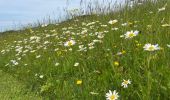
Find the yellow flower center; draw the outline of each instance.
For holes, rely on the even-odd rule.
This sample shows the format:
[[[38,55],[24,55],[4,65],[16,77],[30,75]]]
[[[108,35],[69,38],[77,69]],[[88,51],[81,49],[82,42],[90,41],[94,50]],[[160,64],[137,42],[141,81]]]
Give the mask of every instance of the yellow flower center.
[[[129,35],[129,37],[134,37],[134,33],[132,31]]]
[[[122,54],[125,54],[127,52],[124,50],[123,49]]]
[[[127,82],[125,79],[124,84],[128,84],[128,80]]]
[[[155,50],[154,49],[154,46],[150,46],[148,49],[151,51]]]
[[[68,46],[72,46],[72,42],[69,41],[68,44]]]
[[[111,100],[115,100],[116,96],[115,98],[115,95],[111,95],[110,98]]]

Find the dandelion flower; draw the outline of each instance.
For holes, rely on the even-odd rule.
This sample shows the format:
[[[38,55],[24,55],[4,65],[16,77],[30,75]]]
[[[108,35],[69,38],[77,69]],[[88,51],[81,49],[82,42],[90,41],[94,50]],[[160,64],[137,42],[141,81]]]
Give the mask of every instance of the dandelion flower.
[[[138,35],[139,31],[135,30],[137,31],[132,31],[134,30],[126,32],[126,34],[124,34],[125,39],[132,38]]]
[[[116,90],[113,91],[113,93],[110,89],[108,93],[106,93],[106,100],[117,100],[119,97],[118,92],[117,94]]]
[[[69,46],[75,45],[76,42],[74,40],[70,40],[66,42],[65,41],[64,46],[68,47]]]
[[[143,50],[150,51],[160,50],[160,47],[157,45],[159,44],[153,45],[149,43],[147,44],[145,44],[143,48],[145,49]]]
[[[129,83],[130,85],[131,83],[131,81],[129,80],[123,80],[121,87],[122,86],[125,88],[127,88]]]

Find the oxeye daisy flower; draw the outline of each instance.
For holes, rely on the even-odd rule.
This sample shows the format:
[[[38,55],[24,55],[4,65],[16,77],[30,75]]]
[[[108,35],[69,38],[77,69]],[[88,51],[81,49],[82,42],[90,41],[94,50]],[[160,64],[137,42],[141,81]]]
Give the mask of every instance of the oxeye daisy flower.
[[[117,94],[116,90],[113,91],[113,93],[110,89],[108,93],[106,93],[106,100],[117,100],[119,97],[118,92]]]
[[[134,30],[130,31],[127,31],[126,34],[124,34],[125,39],[132,38],[138,35],[139,31],[135,30],[137,31],[132,31]]]
[[[168,43],[167,46],[168,47],[170,48],[170,45]]]
[[[160,50],[160,46],[159,48],[158,44],[153,45],[149,43],[147,44],[145,44],[143,48],[145,49],[143,50],[150,51]]]
[[[113,25],[114,24],[118,22],[118,20],[110,20],[108,23]]]
[[[131,81],[129,80],[123,80],[121,87],[122,86],[125,88],[127,88],[129,83],[130,85],[131,83]]]
[[[76,42],[74,40],[70,40],[66,42],[65,41],[64,46],[68,47],[69,46],[75,45]]]

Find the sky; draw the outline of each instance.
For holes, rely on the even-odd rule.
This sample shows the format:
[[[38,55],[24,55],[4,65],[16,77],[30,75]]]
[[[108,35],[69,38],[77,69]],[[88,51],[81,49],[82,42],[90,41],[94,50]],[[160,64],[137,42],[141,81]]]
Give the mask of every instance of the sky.
[[[31,23],[36,23],[39,19],[40,21],[43,20],[44,18],[47,19],[50,15],[51,19],[57,19],[57,17],[62,15],[63,13],[63,8],[79,8],[80,6],[80,0],[0,0],[0,31],[3,31],[12,29],[16,29],[23,26],[28,24]],[[87,2],[91,1],[90,0],[84,0]],[[104,0],[99,0],[97,1],[101,2]],[[104,1],[108,1],[110,0],[106,0]],[[95,0],[91,0],[92,1],[94,1]],[[115,0],[111,0],[113,1]],[[118,0],[120,1],[122,0]]]

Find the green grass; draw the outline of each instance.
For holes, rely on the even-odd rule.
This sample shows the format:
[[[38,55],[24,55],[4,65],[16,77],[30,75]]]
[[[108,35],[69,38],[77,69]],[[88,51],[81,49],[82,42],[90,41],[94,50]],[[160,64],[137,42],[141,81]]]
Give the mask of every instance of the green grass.
[[[1,100],[24,100],[22,99],[27,100],[41,100],[41,98],[30,91],[27,90],[24,84],[23,84],[16,79],[10,75],[5,73],[2,71],[0,71],[0,95]]]
[[[17,78],[18,80],[23,82],[28,88],[42,96],[43,99],[48,100],[101,100],[105,99],[105,94],[110,90],[116,90],[119,94],[119,99],[124,100],[170,100],[170,70],[170,48],[168,48],[166,44],[170,44],[170,30],[169,26],[165,27],[162,27],[163,24],[170,24],[170,0],[161,0],[154,3],[148,1],[143,3],[142,5],[136,5],[132,8],[127,7],[117,12],[107,14],[93,15],[78,17],[72,19],[61,23],[59,25],[51,24],[45,27],[28,28],[24,30],[13,32],[5,32],[0,37],[0,52],[1,50],[0,59],[0,68],[5,72]],[[146,43],[157,44],[162,48],[160,50],[151,52],[143,50],[143,47]],[[131,39],[120,38],[120,36],[131,30],[137,30],[141,32],[135,37]],[[71,39],[76,41],[75,45],[65,48],[64,43]],[[124,79],[133,81],[127,88],[123,88],[121,85]],[[88,51],[78,51],[80,45],[84,45]],[[109,21],[115,19],[119,21],[113,25],[108,24]],[[166,9],[158,13],[158,9],[163,7],[167,3]],[[10,60],[15,60],[19,64],[15,65]],[[76,84],[77,80],[82,80],[82,84]],[[94,43],[93,40],[100,40],[101,42]],[[89,49],[90,45],[94,45],[94,49]],[[117,55],[117,53],[121,52],[126,51],[121,55]],[[118,30],[111,30],[117,26]],[[127,26],[122,26],[123,23],[127,23]],[[78,62],[78,67],[73,65]],[[115,61],[119,63],[119,65],[115,65]],[[60,65],[55,66],[56,62]],[[94,92],[98,94],[90,93]]]

